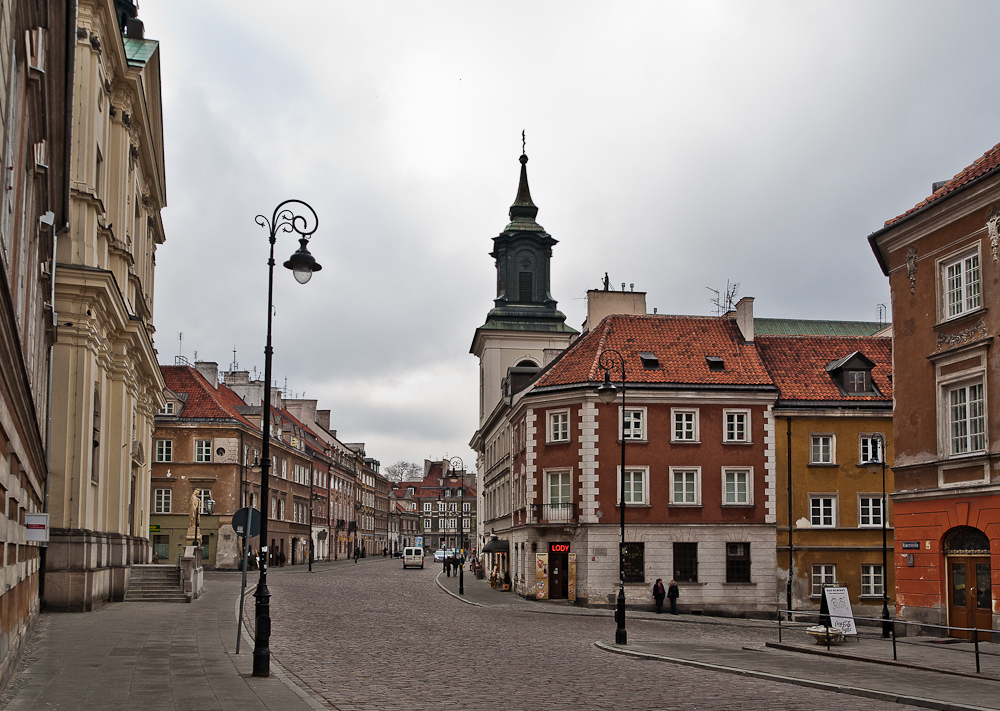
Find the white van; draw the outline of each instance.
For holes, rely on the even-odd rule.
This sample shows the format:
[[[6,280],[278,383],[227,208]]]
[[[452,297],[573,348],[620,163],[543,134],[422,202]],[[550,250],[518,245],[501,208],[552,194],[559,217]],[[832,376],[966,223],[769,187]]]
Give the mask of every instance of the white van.
[[[403,552],[403,568],[412,567],[424,568],[423,559],[423,548],[419,547],[404,547]]]

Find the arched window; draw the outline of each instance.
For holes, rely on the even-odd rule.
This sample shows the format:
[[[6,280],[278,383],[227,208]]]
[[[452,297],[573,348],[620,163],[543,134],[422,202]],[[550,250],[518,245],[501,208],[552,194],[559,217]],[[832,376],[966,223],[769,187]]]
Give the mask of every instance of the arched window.
[[[967,526],[961,526],[951,530],[945,537],[943,545],[944,552],[952,554],[960,553],[965,554],[990,554],[990,542],[985,533],[973,527]]]

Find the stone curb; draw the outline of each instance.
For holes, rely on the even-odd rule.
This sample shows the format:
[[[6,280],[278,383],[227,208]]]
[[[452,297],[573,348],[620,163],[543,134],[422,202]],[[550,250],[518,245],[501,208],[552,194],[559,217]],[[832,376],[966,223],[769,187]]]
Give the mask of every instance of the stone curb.
[[[996,711],[987,707],[958,704],[920,697],[903,695],[826,682],[795,678],[773,673],[750,670],[705,662],[670,657],[648,652],[640,652],[595,640],[594,646],[608,652],[645,659],[662,661],[680,665],[756,678],[848,695],[876,699],[884,702],[905,704],[942,711]]]

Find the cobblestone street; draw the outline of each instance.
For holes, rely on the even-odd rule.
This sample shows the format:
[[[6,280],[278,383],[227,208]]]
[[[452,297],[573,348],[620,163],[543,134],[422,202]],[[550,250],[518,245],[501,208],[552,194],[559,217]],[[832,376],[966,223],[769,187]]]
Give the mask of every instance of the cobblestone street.
[[[611,613],[549,614],[529,611],[540,607],[514,598],[507,608],[469,606],[441,590],[435,582],[440,566],[403,570],[398,561],[374,559],[310,574],[280,571],[269,577],[273,618],[272,656],[304,687],[335,709],[470,709],[729,709],[885,709],[886,702],[837,694],[775,682],[609,654],[594,647],[595,640],[614,641],[614,624]],[[734,625],[685,624],[667,619],[644,620],[634,617],[627,622],[630,640],[669,637],[685,648],[700,642],[717,646],[761,645],[774,637],[773,625],[737,620]],[[892,704],[893,709],[914,708]]]

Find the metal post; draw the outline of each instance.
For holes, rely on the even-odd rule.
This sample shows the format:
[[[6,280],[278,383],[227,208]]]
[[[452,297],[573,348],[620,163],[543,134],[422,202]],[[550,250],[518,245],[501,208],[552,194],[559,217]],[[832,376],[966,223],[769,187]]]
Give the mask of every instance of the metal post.
[[[888,565],[887,558],[887,514],[886,473],[886,444],[884,436],[877,434],[872,438],[877,438],[880,443],[880,453],[882,478],[881,524],[882,532],[883,595],[882,624],[882,638],[888,638],[892,635],[890,616],[888,606]]]
[[[624,587],[626,546],[625,541],[625,480],[626,476],[625,461],[626,434],[624,429],[626,398],[626,371],[624,355],[612,349],[607,349],[602,352],[598,365],[605,371],[605,381],[597,390],[602,402],[610,403],[614,401],[617,389],[610,382],[610,371],[616,363],[620,366],[622,379],[621,392],[622,399],[621,408],[621,456],[619,504],[620,514],[619,580],[619,589],[616,610],[616,644],[627,645],[627,633],[625,625],[625,598]]]
[[[261,468],[260,536],[262,560],[259,565],[259,580],[255,595],[255,631],[253,657],[253,677],[270,677],[270,662],[269,641],[271,630],[269,603],[270,593],[267,587],[266,576],[269,555],[267,509],[269,497],[269,473],[271,464],[270,449],[270,410],[272,367],[272,329],[274,250],[277,231],[299,233],[301,249],[283,265],[289,269],[296,267],[296,280],[300,280],[297,266],[304,265],[312,271],[318,271],[319,267],[308,253],[306,244],[319,225],[314,209],[300,200],[287,200],[277,205],[270,221],[264,215],[258,215],[255,220],[257,224],[269,230],[268,285],[267,327],[266,334],[264,385],[262,408],[262,445]],[[305,216],[294,213],[288,205],[293,204],[303,205],[313,217],[311,221]]]

